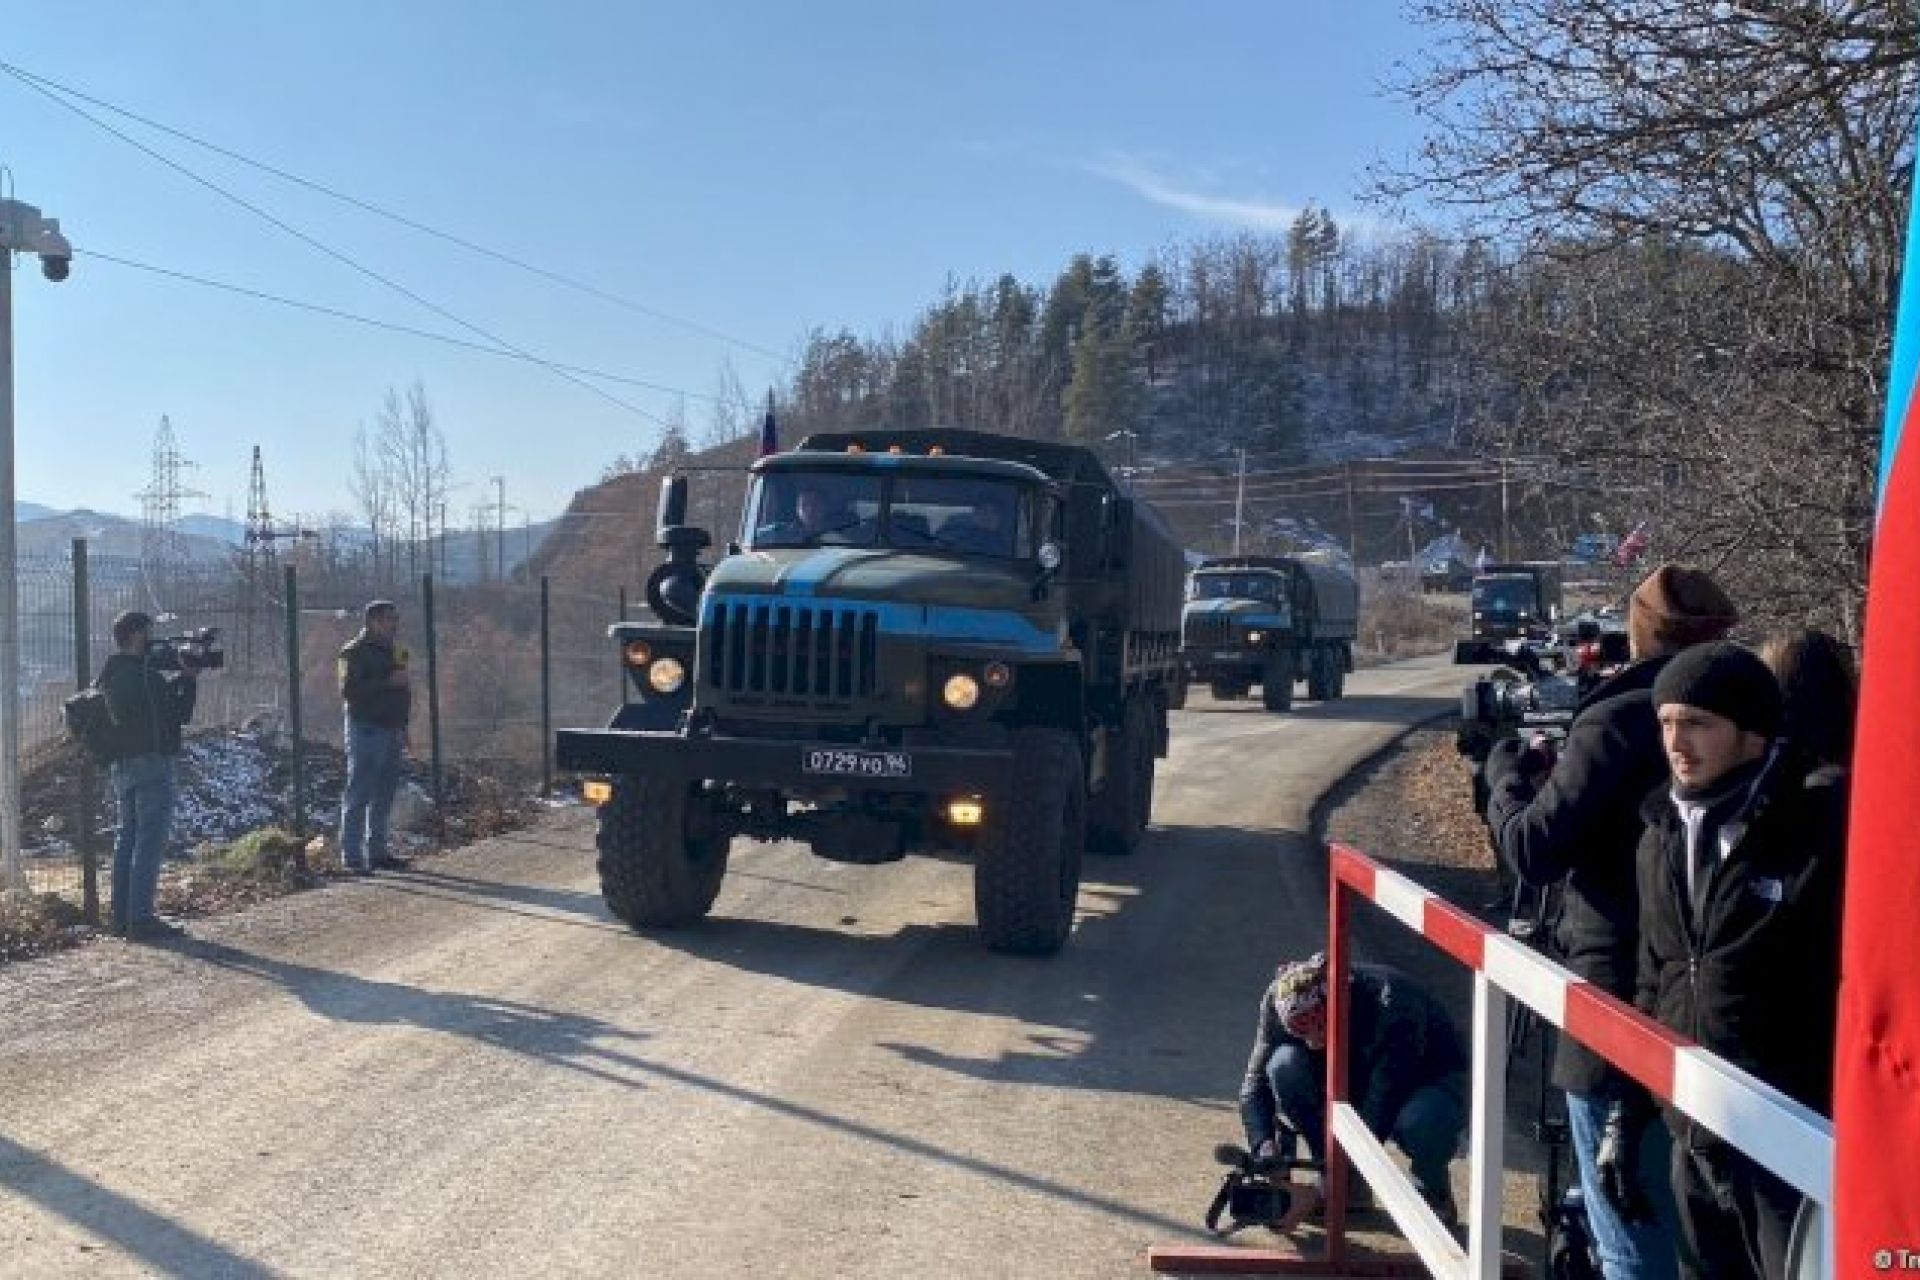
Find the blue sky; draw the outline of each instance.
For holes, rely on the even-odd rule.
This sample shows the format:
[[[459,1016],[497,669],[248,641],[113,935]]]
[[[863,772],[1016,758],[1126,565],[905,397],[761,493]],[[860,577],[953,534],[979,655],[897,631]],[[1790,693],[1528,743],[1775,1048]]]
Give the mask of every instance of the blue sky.
[[[706,421],[723,359],[758,401],[814,325],[870,333],[905,324],[948,280],[1012,273],[1045,284],[1074,251],[1112,252],[1131,267],[1169,241],[1279,225],[1310,200],[1348,212],[1366,162],[1414,146],[1417,122],[1379,86],[1422,39],[1389,0],[1195,3],[739,4],[416,2],[127,4],[75,0],[13,9],[0,60],[720,334],[735,343],[578,294],[368,216],[98,111],[118,127],[358,262],[523,350],[684,390],[695,430]],[[25,500],[135,512],[160,414],[169,414],[211,512],[244,511],[249,446],[261,444],[277,511],[347,510],[352,435],[391,387],[424,382],[450,442],[456,522],[505,474],[510,503],[544,518],[618,454],[648,447],[659,425],[537,367],[252,302],[82,257],[65,285],[49,285],[27,261],[15,276],[19,493]],[[58,217],[76,246],[435,331],[462,334],[456,325],[270,226],[5,76],[0,79],[0,154],[17,196]],[[601,384],[648,415],[670,413],[673,394]]]

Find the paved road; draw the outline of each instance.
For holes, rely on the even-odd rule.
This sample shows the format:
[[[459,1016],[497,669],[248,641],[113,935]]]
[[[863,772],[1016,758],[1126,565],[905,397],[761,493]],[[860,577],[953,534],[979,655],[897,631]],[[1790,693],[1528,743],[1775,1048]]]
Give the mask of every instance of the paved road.
[[[423,863],[420,871],[283,899],[158,949],[111,942],[0,972],[0,1274],[30,1276],[820,1276],[1141,1274],[1149,1243],[1191,1238],[1215,1180],[1209,1146],[1238,1136],[1233,1103],[1260,991],[1277,957],[1317,946],[1323,931],[1325,868],[1303,835],[1314,800],[1404,725],[1444,710],[1461,680],[1453,668],[1425,661],[1358,675],[1344,701],[1279,717],[1204,700],[1176,718],[1174,755],[1161,772],[1154,832],[1132,859],[1089,858],[1075,937],[1052,961],[990,956],[973,937],[969,867],[930,858],[870,869],[820,863],[793,846],[742,845],[712,921],[676,936],[642,940],[610,920],[598,898],[585,813],[560,811],[534,830]]]

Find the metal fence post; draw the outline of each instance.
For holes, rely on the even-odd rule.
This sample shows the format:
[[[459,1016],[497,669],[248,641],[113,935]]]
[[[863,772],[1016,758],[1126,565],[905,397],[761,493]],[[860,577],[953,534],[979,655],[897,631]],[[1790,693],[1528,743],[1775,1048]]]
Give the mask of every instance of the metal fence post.
[[[290,762],[292,793],[290,820],[293,834],[303,838],[307,831],[307,806],[302,713],[298,594],[296,565],[289,564],[284,567],[284,592],[289,706]]]
[[[436,838],[439,843],[445,844],[446,827],[443,794],[443,767],[438,672],[438,653],[434,606],[433,575],[429,573],[422,576],[423,618],[427,656],[431,788],[436,820]]]
[[[72,819],[75,844],[81,858],[83,922],[96,928],[100,922],[97,848],[95,838],[94,820],[98,791],[98,775],[93,757],[83,750],[80,754],[80,775]],[[72,542],[73,627],[76,690],[83,690],[90,684],[91,652],[88,544],[86,538],[75,538]]]
[[[541,689],[540,718],[542,778],[541,793],[543,799],[551,797],[552,789],[552,756],[553,738],[551,722],[550,592],[548,575],[542,575],[540,581],[540,667]]]

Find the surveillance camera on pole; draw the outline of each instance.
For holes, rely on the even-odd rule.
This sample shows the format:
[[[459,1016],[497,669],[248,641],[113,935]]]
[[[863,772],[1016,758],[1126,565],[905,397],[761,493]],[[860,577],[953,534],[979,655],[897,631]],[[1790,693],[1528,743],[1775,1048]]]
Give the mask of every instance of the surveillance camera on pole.
[[[69,277],[73,247],[61,231],[58,220],[44,217],[37,207],[13,199],[0,199],[0,247],[15,253],[33,253],[40,258],[43,275],[51,282],[63,282]]]
[[[0,199],[0,881],[13,888],[24,882],[21,841],[19,643],[15,501],[12,296],[12,258],[15,253],[37,255],[45,278],[59,283],[69,276],[73,249],[55,219],[44,217],[38,207],[13,199]]]

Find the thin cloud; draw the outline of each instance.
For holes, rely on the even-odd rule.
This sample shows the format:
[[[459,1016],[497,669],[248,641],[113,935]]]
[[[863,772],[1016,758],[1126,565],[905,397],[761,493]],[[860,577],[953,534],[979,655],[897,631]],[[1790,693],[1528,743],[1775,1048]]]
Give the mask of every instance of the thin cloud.
[[[1284,231],[1300,216],[1305,206],[1288,202],[1249,197],[1220,195],[1184,187],[1136,160],[1125,158],[1114,158],[1088,166],[1096,175],[1124,186],[1149,201],[1205,220],[1264,231]]]

